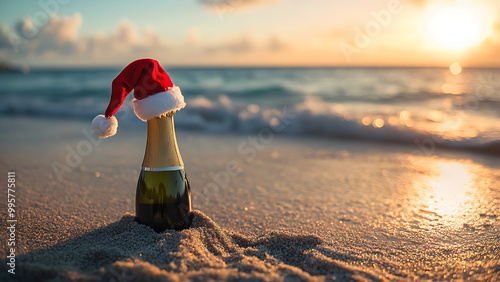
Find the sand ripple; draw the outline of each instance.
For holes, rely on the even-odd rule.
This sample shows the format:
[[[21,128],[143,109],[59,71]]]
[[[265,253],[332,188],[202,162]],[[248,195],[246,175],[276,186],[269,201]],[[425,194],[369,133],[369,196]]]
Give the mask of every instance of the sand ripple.
[[[321,238],[310,235],[301,235],[284,232],[275,232],[258,237],[249,237],[222,229],[206,215],[199,211],[193,211],[194,218],[191,228],[180,232],[169,231],[159,234],[148,227],[136,223],[132,215],[127,214],[119,221],[69,241],[19,257],[19,267],[15,278],[22,281],[32,281],[35,276],[38,281],[83,280],[89,281],[176,281],[193,280],[197,281],[216,280],[237,280],[270,281],[285,280],[302,281],[339,279],[344,280],[381,280],[376,275],[349,265],[346,261],[354,259],[334,252],[324,247]]]

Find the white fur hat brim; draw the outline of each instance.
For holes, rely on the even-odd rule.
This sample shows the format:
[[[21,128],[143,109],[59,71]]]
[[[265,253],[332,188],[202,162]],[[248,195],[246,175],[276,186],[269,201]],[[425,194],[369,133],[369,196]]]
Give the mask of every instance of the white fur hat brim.
[[[166,91],[154,94],[140,100],[136,99],[132,100],[133,104],[134,112],[138,118],[144,121],[150,120],[155,117],[160,117],[170,112],[180,110],[186,106],[184,99],[179,87],[173,86]]]

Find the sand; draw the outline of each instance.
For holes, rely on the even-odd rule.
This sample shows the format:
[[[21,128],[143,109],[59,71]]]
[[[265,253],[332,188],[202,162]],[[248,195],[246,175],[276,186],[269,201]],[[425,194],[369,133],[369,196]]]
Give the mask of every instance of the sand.
[[[494,281],[500,279],[500,161],[497,157],[453,151],[436,151],[431,155],[422,155],[413,147],[327,139],[293,138],[279,135],[255,150],[255,154],[238,152],[238,146],[255,136],[239,135],[217,135],[198,132],[178,131],[178,139],[193,192],[195,212],[192,228],[180,232],[170,231],[159,234],[133,220],[135,187],[144,149],[145,128],[120,128],[118,135],[94,146],[78,160],[68,164],[68,151],[82,149],[82,141],[89,140],[82,132],[89,125],[78,121],[46,120],[23,118],[1,118],[0,123],[1,137],[0,186],[6,187],[4,175],[11,170],[16,171],[18,203],[16,275],[8,274],[3,260],[0,280],[39,281],[119,281],[250,280],[254,281],[365,280],[457,280]],[[54,161],[72,167],[60,180],[54,172]],[[0,215],[6,219],[6,198],[2,193]],[[227,163],[237,164],[237,172],[230,174]],[[0,250],[2,258],[7,257],[6,247]],[[6,223],[3,219],[0,228],[5,231]]]
[[[180,232],[172,231],[157,233],[150,228],[135,222],[133,215],[126,215],[119,221],[58,245],[33,252],[19,259],[23,261],[18,271],[20,280],[31,282],[34,276],[41,280],[48,280],[56,278],[81,280],[156,281],[173,281],[198,280],[256,280],[273,281],[285,279],[311,280],[336,279],[377,279],[377,276],[348,265],[340,260],[325,257],[321,239],[311,235],[299,235],[286,232],[275,232],[262,236],[245,236],[222,229],[208,217],[199,211],[193,211],[194,218],[191,228]]]

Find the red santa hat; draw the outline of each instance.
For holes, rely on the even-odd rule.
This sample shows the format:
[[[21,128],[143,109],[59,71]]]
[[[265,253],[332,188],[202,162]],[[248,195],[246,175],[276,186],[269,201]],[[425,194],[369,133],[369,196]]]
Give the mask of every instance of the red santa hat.
[[[92,128],[95,134],[102,138],[106,138],[115,135],[117,130],[118,124],[117,120],[113,115],[117,112],[129,93],[134,90],[133,108],[135,113],[139,119],[146,121],[155,117],[160,117],[170,112],[179,110],[186,106],[184,98],[179,88],[173,84],[169,76],[156,60],[150,59],[141,59],[133,62],[126,66],[118,76],[113,81],[110,101],[104,115],[98,115],[92,122]]]

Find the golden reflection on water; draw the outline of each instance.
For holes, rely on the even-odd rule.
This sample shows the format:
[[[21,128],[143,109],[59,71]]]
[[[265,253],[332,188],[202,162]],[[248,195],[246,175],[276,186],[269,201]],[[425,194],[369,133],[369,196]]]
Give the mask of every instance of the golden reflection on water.
[[[427,199],[427,205],[431,211],[435,212],[442,216],[451,215],[460,210],[462,205],[470,198],[470,191],[473,187],[473,175],[465,164],[458,162],[438,162],[437,167],[438,175],[430,178],[427,184],[430,189]]]

